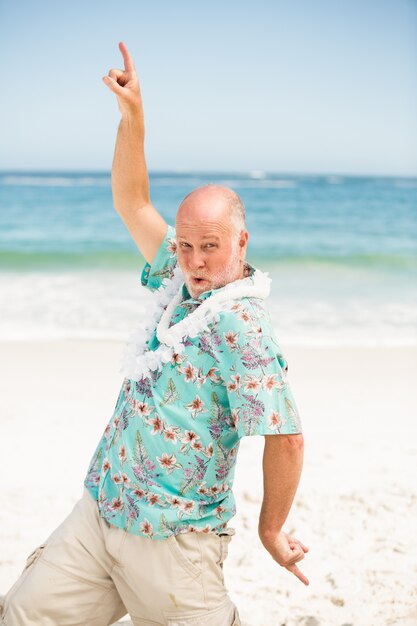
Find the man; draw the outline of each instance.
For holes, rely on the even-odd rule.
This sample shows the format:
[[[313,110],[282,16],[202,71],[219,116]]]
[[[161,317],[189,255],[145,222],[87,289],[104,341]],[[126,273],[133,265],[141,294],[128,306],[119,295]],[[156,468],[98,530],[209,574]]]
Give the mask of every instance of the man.
[[[274,559],[308,585],[308,581],[296,565],[308,549],[298,540],[282,531],[299,482],[303,455],[303,439],[297,410],[286,376],[287,365],[275,339],[264,301],[269,292],[269,277],[245,262],[248,235],[243,204],[232,190],[212,184],[192,191],[179,206],[175,229],[168,225],[150,202],[147,170],[144,155],[144,122],[138,79],[128,50],[120,43],[125,70],[111,70],[103,82],[116,94],[121,114],[112,172],[113,203],[147,262],[142,274],[142,284],[155,292],[155,308],[146,328],[137,331],[125,358],[125,376],[114,413],[94,453],[84,483],[84,493],[69,516],[28,558],[24,572],[5,598],[1,623],[9,625],[107,625],[129,612],[134,625],[204,626],[229,626],[242,623],[224,584],[223,565],[234,530],[227,523],[236,512],[231,483],[241,437],[264,434],[264,495],[259,521],[259,538]]]

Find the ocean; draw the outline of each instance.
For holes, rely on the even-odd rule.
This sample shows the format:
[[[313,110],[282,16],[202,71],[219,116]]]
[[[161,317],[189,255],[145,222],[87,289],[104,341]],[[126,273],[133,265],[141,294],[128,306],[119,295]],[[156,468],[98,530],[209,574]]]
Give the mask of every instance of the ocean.
[[[280,345],[417,345],[417,178],[290,175],[254,171],[249,173],[157,172],[150,174],[152,202],[170,224],[174,224],[176,211],[183,197],[195,187],[211,182],[229,186],[239,193],[246,207],[249,242],[247,260],[272,276],[272,291],[269,304]],[[0,177],[0,340],[24,340],[78,338],[104,338],[124,340],[143,318],[151,295],[140,286],[140,275],[144,262],[112,204],[110,174],[89,172],[1,172]]]

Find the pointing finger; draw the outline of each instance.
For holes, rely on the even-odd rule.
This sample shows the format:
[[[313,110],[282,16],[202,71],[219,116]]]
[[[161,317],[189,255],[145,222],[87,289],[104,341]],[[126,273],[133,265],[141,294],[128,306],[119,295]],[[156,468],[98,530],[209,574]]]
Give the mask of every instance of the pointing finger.
[[[286,567],[289,571],[295,575],[302,582],[307,586],[309,585],[309,581],[305,575],[301,572],[297,565],[293,564]]]
[[[130,55],[126,46],[123,42],[119,42],[119,48],[121,53],[123,57],[125,67],[125,71],[130,72],[134,72],[135,70],[133,61]]]

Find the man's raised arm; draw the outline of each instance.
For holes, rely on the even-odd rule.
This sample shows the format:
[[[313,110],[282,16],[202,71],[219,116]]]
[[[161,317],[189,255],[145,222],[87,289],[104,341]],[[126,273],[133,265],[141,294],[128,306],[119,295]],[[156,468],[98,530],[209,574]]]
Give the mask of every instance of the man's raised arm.
[[[144,117],[139,82],[132,59],[124,43],[120,43],[119,48],[124,60],[124,70],[116,69],[110,69],[108,76],[102,77],[105,84],[116,94],[121,115],[121,119],[118,130],[112,169],[112,186],[114,207],[123,220],[139,250],[146,260],[151,264],[166,233],[167,223],[150,202],[149,183],[144,151]]]

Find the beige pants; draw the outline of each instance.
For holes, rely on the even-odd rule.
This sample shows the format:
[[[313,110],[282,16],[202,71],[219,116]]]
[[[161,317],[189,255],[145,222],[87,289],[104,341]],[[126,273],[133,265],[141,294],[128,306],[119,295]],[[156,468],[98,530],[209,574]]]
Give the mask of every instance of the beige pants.
[[[112,624],[128,612],[135,626],[231,626],[241,624],[236,608],[228,596],[223,577],[223,564],[232,535],[220,535],[191,532],[159,541],[135,535],[111,525],[100,516],[96,502],[84,487],[83,497],[78,501],[69,515],[41,546],[37,547],[28,558],[22,574],[3,600],[2,624],[9,626],[102,626]]]

